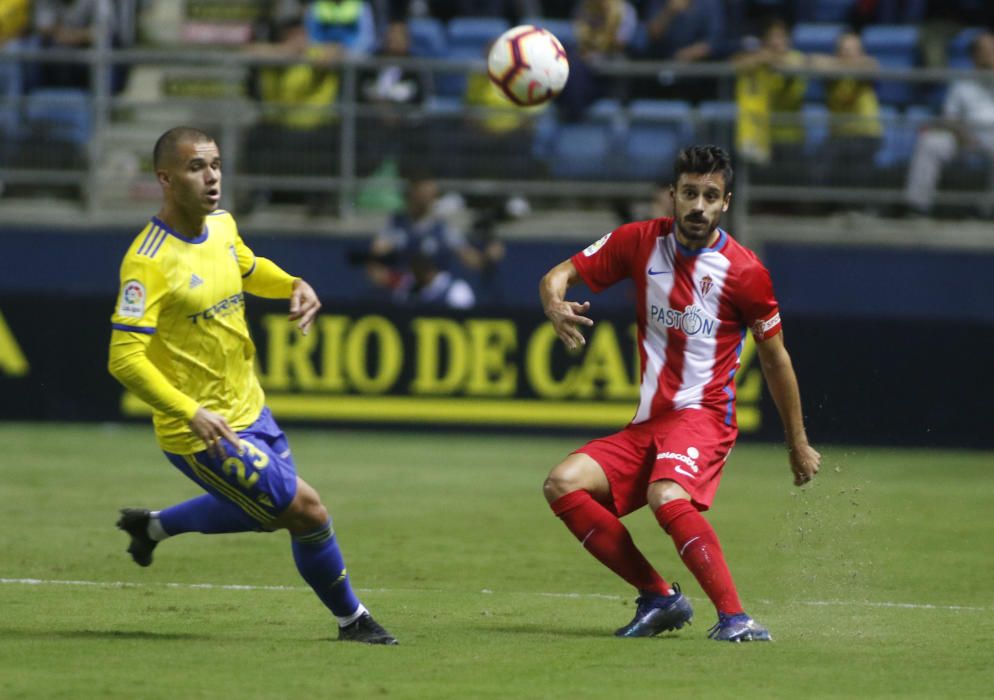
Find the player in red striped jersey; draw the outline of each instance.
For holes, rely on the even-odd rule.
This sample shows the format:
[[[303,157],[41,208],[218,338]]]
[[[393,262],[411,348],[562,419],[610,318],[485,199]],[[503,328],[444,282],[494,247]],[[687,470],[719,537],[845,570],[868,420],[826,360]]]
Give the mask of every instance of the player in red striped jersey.
[[[725,463],[737,437],[734,378],[747,332],[753,332],[766,381],[785,427],[789,461],[796,486],[805,484],[819,471],[820,454],[810,446],[805,431],[796,376],[784,344],[780,316],[769,273],[755,255],[717,226],[730,203],[732,172],[729,155],[716,146],[694,146],[681,151],[675,164],[674,217],[625,224],[546,273],[539,288],[544,310],[567,348],[575,348],[586,343],[580,327],[594,325],[587,315],[591,304],[565,300],[567,290],[582,281],[595,293],[627,277],[635,282],[641,375],[640,402],[633,421],[618,433],[591,441],[551,470],[543,489],[553,511],[596,558],[638,590],[637,610],[632,622],[616,631],[616,636],[643,637],[682,627],[694,613],[677,586],[668,584],[644,557],[618,518],[649,504],[662,528],[671,536],[680,556],[717,609],[719,619],[709,637],[729,641],[769,641],[769,631],[744,612],[715,532],[700,512],[710,509]]]

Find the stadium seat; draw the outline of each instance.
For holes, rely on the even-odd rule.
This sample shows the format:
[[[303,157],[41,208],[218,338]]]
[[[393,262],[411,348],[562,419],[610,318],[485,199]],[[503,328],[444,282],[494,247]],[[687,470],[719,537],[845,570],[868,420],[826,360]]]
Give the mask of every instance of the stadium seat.
[[[459,116],[464,110],[464,104],[462,99],[458,97],[446,96],[431,96],[426,100],[425,107],[426,112],[433,115]]]
[[[877,59],[881,66],[887,68],[913,68],[917,63],[919,36],[918,27],[898,25],[876,25],[866,27],[862,33],[862,40],[867,53]],[[915,84],[904,81],[881,81],[878,86],[878,96],[882,104],[904,106],[912,102],[916,88]]]
[[[934,117],[933,113],[925,107],[913,106],[909,108],[902,114],[891,106],[881,106],[880,114],[884,129],[881,147],[875,157],[875,164],[882,169],[899,168],[903,172],[912,157],[918,133],[922,126]]]
[[[411,45],[411,54],[420,57],[438,57],[443,56],[447,53],[448,45],[444,26],[439,20],[429,17],[411,18],[408,23]]]
[[[821,104],[805,104],[802,108],[801,115],[805,133],[804,153],[808,156],[817,156],[828,142],[830,117],[828,108]]]
[[[636,179],[658,180],[671,169],[673,160],[680,148],[689,144],[693,139],[692,111],[688,102],[679,101],[642,99],[632,101],[628,109],[629,125],[623,138],[622,155],[622,164],[619,175]]]
[[[697,131],[699,140],[721,146],[727,150],[734,150],[736,121],[738,113],[737,103],[730,101],[702,101],[697,107],[698,122]]]
[[[35,90],[29,94],[26,100],[26,117],[31,126],[40,129],[50,140],[67,142],[82,146],[88,143],[91,131],[89,98],[86,90],[71,88],[46,88]]]
[[[559,125],[552,140],[549,165],[551,173],[554,177],[565,179],[606,179],[613,168],[612,155],[614,151],[611,125],[601,121],[588,121],[584,122]]]
[[[0,133],[7,139],[13,139],[17,137],[20,123],[18,101],[21,95],[23,86],[22,82],[21,67],[17,62],[6,62],[0,62]],[[1,51],[8,51],[6,45]],[[11,46],[16,42],[10,42]]]
[[[486,51],[492,41],[509,28],[507,21],[501,18],[493,17],[458,17],[449,21],[447,29],[448,49],[447,55],[454,58],[479,58],[485,56]]]
[[[792,29],[792,43],[794,48],[804,53],[816,53],[829,54],[834,53],[839,38],[847,28],[845,24],[827,23],[799,23]]]
[[[447,46],[444,56],[459,61],[484,60],[490,43],[509,27],[507,22],[500,18],[472,17],[460,17],[450,20],[447,29]],[[465,92],[467,80],[465,70],[459,69],[452,72],[440,72],[435,74],[435,89],[438,94],[444,96],[462,96]]]
[[[792,33],[792,43],[794,48],[806,54],[831,54],[835,52],[839,37],[848,29],[844,24],[814,23],[801,23],[794,26]],[[807,81],[808,86],[805,96],[805,101],[815,102],[824,100],[825,94],[823,82],[809,77]]]
[[[970,53],[971,44],[976,37],[985,30],[979,27],[970,27],[962,30],[953,37],[950,41],[947,48],[948,67],[956,69],[969,69],[973,68],[973,62]]]
[[[821,22],[846,22],[857,0],[797,0],[797,17],[800,21]]]
[[[558,19],[538,17],[528,17],[522,20],[521,24],[528,24],[546,29],[556,36],[564,46],[568,48],[573,46],[576,40],[573,22],[567,19]]]

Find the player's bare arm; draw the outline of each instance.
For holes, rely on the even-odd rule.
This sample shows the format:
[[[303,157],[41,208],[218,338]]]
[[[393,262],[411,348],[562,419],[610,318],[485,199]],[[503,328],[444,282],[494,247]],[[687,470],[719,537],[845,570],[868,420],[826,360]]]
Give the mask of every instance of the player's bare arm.
[[[298,326],[302,334],[306,335],[322,305],[312,287],[302,279],[297,279],[294,283],[290,303],[289,321],[299,321]]]
[[[226,441],[232,446],[240,449],[240,439],[224,418],[220,415],[200,406],[189,423],[191,430],[204,442],[209,453],[214,457],[222,460],[227,456],[221,441]]]
[[[761,367],[784,426],[791,470],[794,475],[794,484],[799,486],[809,482],[819,471],[821,456],[809,443],[804,426],[800,398],[800,391],[790,357],[785,346],[782,332],[757,344]]]
[[[570,350],[583,346],[586,341],[578,326],[594,326],[593,320],[584,315],[590,308],[589,301],[581,303],[564,300],[567,289],[582,281],[572,261],[566,260],[550,270],[542,279],[540,285],[540,296],[544,312],[553,324],[558,336]]]

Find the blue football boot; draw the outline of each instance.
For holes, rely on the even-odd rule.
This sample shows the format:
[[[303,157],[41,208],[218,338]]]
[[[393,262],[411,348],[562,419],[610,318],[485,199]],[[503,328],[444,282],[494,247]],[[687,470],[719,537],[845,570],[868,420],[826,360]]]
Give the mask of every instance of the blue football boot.
[[[743,613],[730,615],[719,613],[719,621],[709,630],[708,637],[713,640],[734,642],[757,641],[773,641],[770,632],[766,628],[758,623],[747,614]]]
[[[686,624],[690,624],[693,614],[693,610],[689,602],[682,594],[678,585],[673,583],[673,594],[665,595],[642,591],[636,601],[637,607],[635,615],[631,622],[615,631],[615,637],[651,637],[663,632],[682,628]]]

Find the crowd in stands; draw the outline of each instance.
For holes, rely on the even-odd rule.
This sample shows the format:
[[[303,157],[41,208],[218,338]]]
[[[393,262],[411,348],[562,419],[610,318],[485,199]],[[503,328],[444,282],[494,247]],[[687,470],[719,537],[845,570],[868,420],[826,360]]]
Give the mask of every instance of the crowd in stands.
[[[789,182],[860,185],[875,172],[900,169],[911,209],[928,212],[944,165],[965,157],[979,174],[990,170],[994,97],[985,80],[965,80],[951,87],[874,79],[877,68],[940,67],[994,69],[987,47],[994,21],[994,3],[978,0],[227,0],[0,0],[0,38],[7,47],[56,48],[205,45],[243,51],[256,56],[301,60],[297,64],[254,68],[235,92],[260,105],[242,164],[247,172],[336,176],[341,152],[339,104],[343,87],[338,62],[344,57],[382,57],[382,63],[359,71],[354,90],[358,110],[355,168],[364,177],[409,160],[441,177],[517,179],[545,173],[566,179],[662,178],[671,156],[684,140],[703,139],[721,142],[754,165],[759,180],[771,172]],[[482,72],[414,70],[401,59],[409,57],[480,59],[501,29],[527,22],[550,27],[568,48],[572,75],[565,91],[545,113],[508,107]],[[89,65],[45,61],[26,64],[0,63],[0,99],[15,93],[29,96],[26,121],[7,106],[0,107],[0,128],[7,132],[43,129],[45,141],[69,139],[85,146],[89,127],[85,101],[93,76]],[[727,79],[678,77],[624,78],[603,74],[602,67],[618,60],[720,63],[735,68]],[[113,91],[143,95],[147,73],[118,66],[109,79]],[[6,137],[0,158],[16,161]]]

